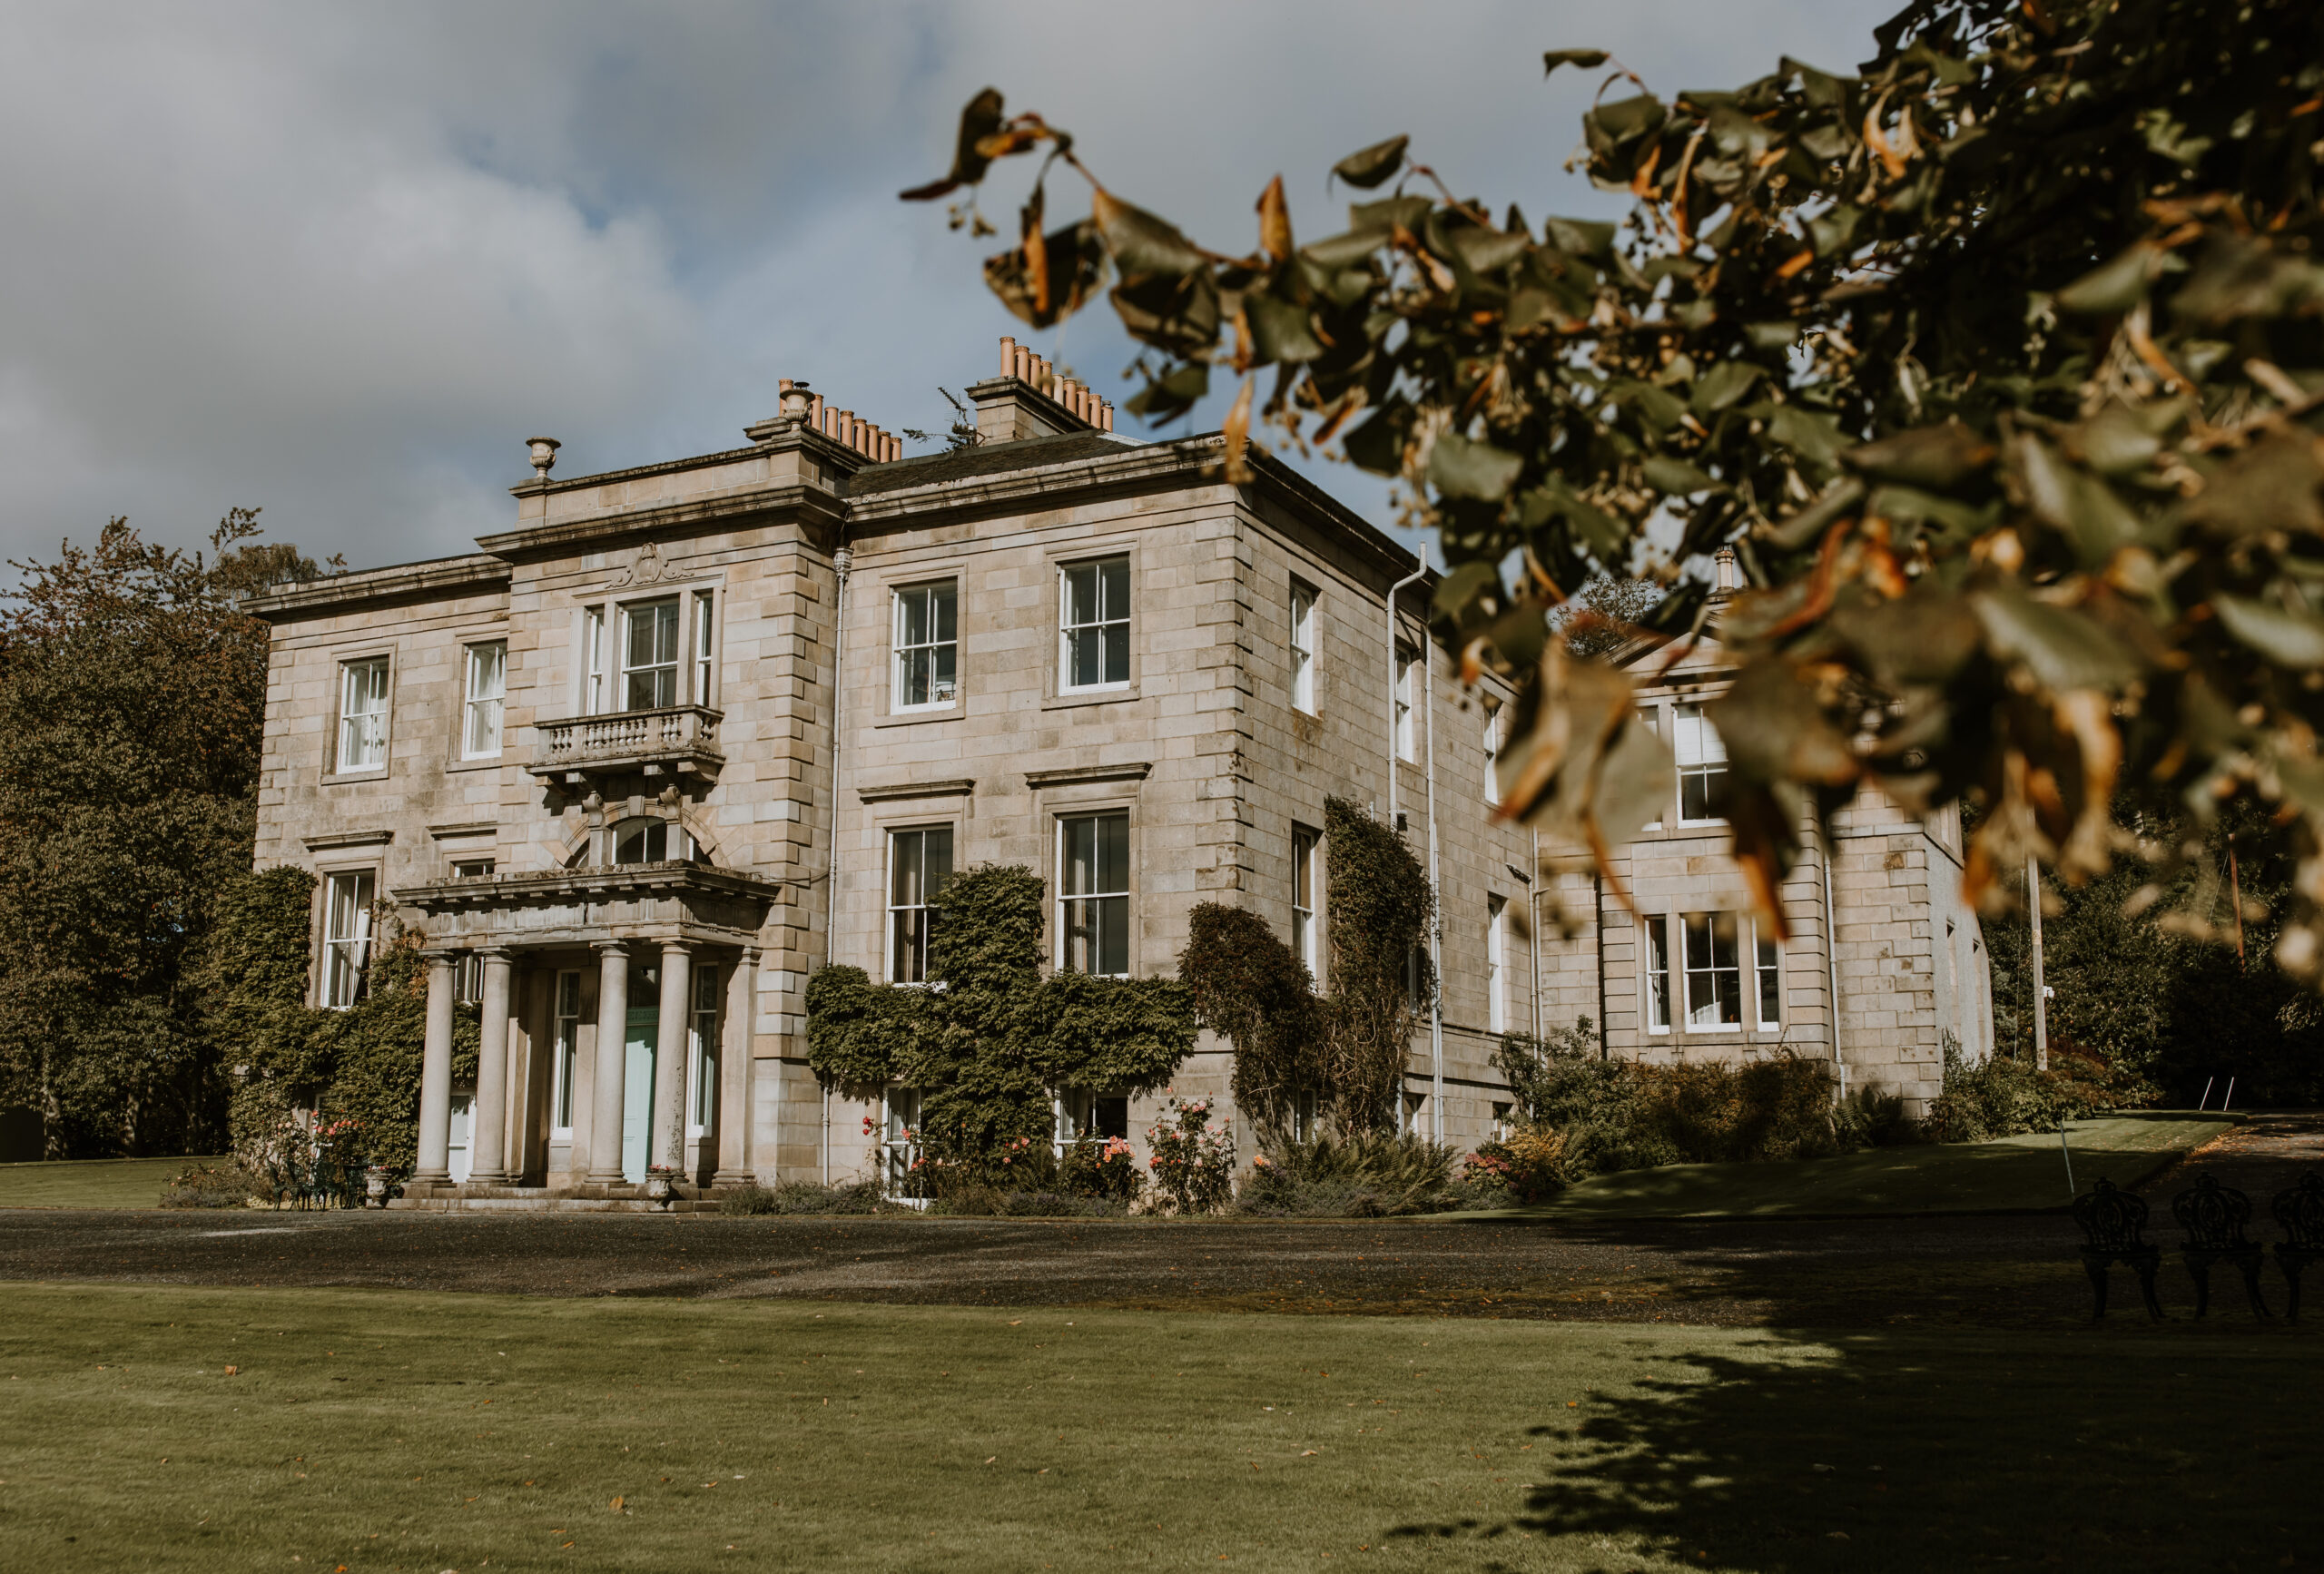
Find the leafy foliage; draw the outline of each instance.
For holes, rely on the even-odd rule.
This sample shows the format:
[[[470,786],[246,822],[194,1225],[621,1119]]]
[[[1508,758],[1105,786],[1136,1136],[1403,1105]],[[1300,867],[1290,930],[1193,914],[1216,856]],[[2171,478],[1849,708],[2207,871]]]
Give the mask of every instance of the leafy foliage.
[[[822,1083],[864,1093],[898,1083],[921,1091],[920,1142],[938,1165],[980,1165],[1018,1141],[1048,1146],[1053,1125],[1052,1088],[1148,1090],[1163,1083],[1192,1048],[1196,1030],[1193,1003],[1183,985],[1169,979],[1110,979],[1065,972],[1042,979],[1039,969],[1044,882],[1020,865],[964,871],[946,885],[930,944],[930,988],[875,984],[860,968],[828,965],[811,976],[807,994],[810,1064]]]
[[[1738,1064],[1723,1061],[1668,1066],[1600,1058],[1590,1019],[1581,1017],[1571,1028],[1539,1040],[1517,1034],[1504,1038],[1492,1060],[1509,1079],[1523,1124],[1534,1132],[1555,1132],[1558,1143],[1534,1146],[1524,1154],[1524,1185],[1539,1189],[1546,1173],[1567,1184],[1597,1174],[1675,1163],[1789,1160],[1846,1152],[1873,1139],[1872,1123],[1860,1112],[1839,1106],[1828,1062],[1780,1056]],[[1879,1135],[1897,1137],[1892,1123]]]
[[[1191,996],[1198,1023],[1230,1041],[1234,1048],[1232,1087],[1236,1107],[1265,1132],[1283,1130],[1294,1117],[1298,1094],[1306,1090],[1328,1097],[1322,1054],[1325,1006],[1316,999],[1312,974],[1262,918],[1247,910],[1204,901],[1189,912],[1188,940],[1178,959],[1178,978]]]
[[[1401,1093],[1412,1038],[1422,1018],[1419,1004],[1435,986],[1423,942],[1433,903],[1424,872],[1397,831],[1344,800],[1326,801],[1325,840],[1328,970],[1332,993],[1323,1047],[1323,1079],[1334,1123],[1344,1133],[1394,1131],[1399,1124]]]
[[[23,578],[0,612],[0,1104],[29,1104],[44,1115],[49,1157],[215,1149],[224,1136],[228,1089],[206,1035],[193,972],[221,892],[249,865],[263,714],[268,631],[236,605],[256,583],[319,572],[290,547],[256,544],[255,510],[235,509],[219,525],[208,556],[154,546],[116,518],[90,547],[65,544],[55,561],[11,564]]]
[[[1222,1211],[1232,1199],[1235,1154],[1231,1126],[1210,1130],[1210,1101],[1171,1099],[1147,1133],[1153,1183],[1160,1199],[1179,1215],[1208,1214]]]
[[[2316,192],[2324,11],[2297,0],[1919,0],[1875,31],[1875,55],[1849,75],[1788,60],[1736,87],[1663,96],[1614,66],[1582,126],[1589,178],[1636,199],[1623,225],[1526,217],[1454,195],[1398,136],[1343,160],[1337,174],[1364,192],[1344,233],[1296,246],[1277,194],[1248,253],[1212,251],[1102,186],[1063,132],[984,93],[970,107],[951,182],[974,185],[993,161],[1039,148],[1087,176],[1116,313],[1146,348],[1137,410],[1157,420],[1184,409],[1221,367],[1246,379],[1223,438],[1230,479],[1247,475],[1249,396],[1260,369],[1278,369],[1261,418],[1403,482],[1451,565],[1435,599],[1443,644],[1525,679],[1508,809],[1607,858],[1635,823],[1668,753],[1630,720],[1628,677],[1571,656],[1545,619],[1572,585],[1631,569],[1649,518],[1679,520],[1679,544],[1651,572],[1669,592],[1647,620],[1665,638],[1700,629],[1708,587],[1685,563],[1731,542],[1750,581],[1718,631],[1742,672],[1714,713],[1732,757],[1735,845],[1768,922],[1807,810],[1826,814],[1866,784],[1919,809],[1967,795],[1983,804],[1967,883],[1994,910],[2029,855],[2081,881],[2108,867],[2116,788],[2184,806],[2200,831],[2221,802],[2256,800],[2296,872],[2273,956],[2296,977],[2324,975],[2324,228]],[[1597,70],[1601,51],[1563,49],[1544,64]],[[1081,251],[1074,299],[1094,293]]]
[[[1266,1216],[1381,1217],[1443,1211],[1469,1205],[1472,1197],[1452,1185],[1452,1174],[1459,1150],[1411,1136],[1363,1133],[1341,1138],[1324,1134],[1305,1144],[1279,1138],[1266,1143],[1255,1161],[1251,1181],[1238,1202],[1238,1211]]]

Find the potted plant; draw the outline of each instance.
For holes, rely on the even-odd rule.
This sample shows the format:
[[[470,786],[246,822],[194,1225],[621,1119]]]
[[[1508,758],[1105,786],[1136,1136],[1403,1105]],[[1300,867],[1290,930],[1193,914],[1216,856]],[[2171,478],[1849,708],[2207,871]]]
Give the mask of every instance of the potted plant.
[[[666,1207],[671,1202],[676,1172],[672,1165],[650,1165],[645,1173],[645,1189],[647,1198],[657,1205]]]

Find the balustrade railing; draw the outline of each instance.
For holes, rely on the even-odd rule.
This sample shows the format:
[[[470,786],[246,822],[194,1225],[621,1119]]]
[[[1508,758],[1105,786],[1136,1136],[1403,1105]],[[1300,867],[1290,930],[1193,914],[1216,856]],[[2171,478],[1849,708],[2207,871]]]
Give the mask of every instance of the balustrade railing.
[[[592,715],[537,723],[539,742],[533,766],[536,771],[556,771],[592,765],[721,758],[717,733],[722,713],[705,707],[690,705]]]

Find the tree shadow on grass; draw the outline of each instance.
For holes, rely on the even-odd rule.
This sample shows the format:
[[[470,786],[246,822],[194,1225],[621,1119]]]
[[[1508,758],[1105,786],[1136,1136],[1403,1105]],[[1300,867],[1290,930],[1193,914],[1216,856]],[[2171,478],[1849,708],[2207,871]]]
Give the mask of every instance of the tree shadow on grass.
[[[1526,1539],[1555,1535],[1590,1568],[1620,1571],[1651,1564],[1758,1570],[1956,1569],[2004,1562],[2104,1569],[2262,1569],[2316,1559],[2320,1516],[2313,1490],[2315,1402],[2324,1351],[2312,1338],[2245,1322],[2011,1333],[1923,1330],[1819,1335],[1779,1331],[1713,1341],[1673,1328],[1641,1329],[1629,1349],[1644,1372],[1622,1389],[1547,1404],[1529,1459],[1541,1459],[1517,1515],[1394,1527],[1391,1540],[1469,1543],[1477,1569],[1532,1569]]]

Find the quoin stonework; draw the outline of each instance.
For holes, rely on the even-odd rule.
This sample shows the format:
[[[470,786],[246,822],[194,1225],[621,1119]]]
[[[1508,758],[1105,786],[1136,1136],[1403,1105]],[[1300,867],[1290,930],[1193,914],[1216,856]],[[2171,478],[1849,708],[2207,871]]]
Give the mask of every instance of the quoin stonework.
[[[1699,712],[1723,673],[1709,642],[1658,678],[1645,703],[1681,762],[1669,811],[1626,852],[1627,909],[1580,862],[1495,816],[1493,774],[1505,691],[1463,690],[1424,634],[1431,580],[1404,548],[1286,466],[1256,456],[1250,481],[1230,485],[1216,436],[1147,443],[1116,432],[1111,406],[1007,339],[999,374],[972,387],[976,441],[909,458],[899,438],[793,384],[740,448],[601,475],[555,478],[556,442],[536,438],[511,526],[465,556],[279,586],[254,606],[274,627],[256,861],[316,873],[314,1003],[357,999],[382,910],[423,938],[429,995],[418,1170],[401,1202],[416,1206],[635,1206],[650,1166],[668,1166],[684,1198],[744,1182],[879,1176],[912,1108],[909,1089],[864,1104],[819,1087],[805,1061],[804,985],[827,959],[906,982],[924,972],[930,905],[951,870],[1021,862],[1048,880],[1049,965],[1143,977],[1174,974],[1193,905],[1213,900],[1256,910],[1325,975],[1324,800],[1337,796],[1397,817],[1440,885],[1442,1033],[1416,1035],[1405,1085],[1407,1128],[1462,1146],[1492,1136],[1510,1104],[1488,1058],[1500,1035],[1594,1019],[1610,1055],[1695,1058],[1786,1052],[1827,1058],[1919,1101],[1936,1092],[1941,1034],[1980,1055],[1992,1038],[1984,950],[1958,892],[1959,829],[1861,804],[1785,886],[1788,937],[1756,930],[1717,815],[1722,749]],[[1061,1097],[1059,1130],[1141,1137],[1161,1096]],[[1174,1080],[1178,1096],[1227,1098],[1228,1049],[1206,1037]],[[479,1006],[484,1038],[476,1087],[452,1085],[455,1003]]]

